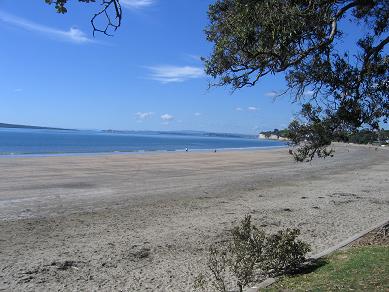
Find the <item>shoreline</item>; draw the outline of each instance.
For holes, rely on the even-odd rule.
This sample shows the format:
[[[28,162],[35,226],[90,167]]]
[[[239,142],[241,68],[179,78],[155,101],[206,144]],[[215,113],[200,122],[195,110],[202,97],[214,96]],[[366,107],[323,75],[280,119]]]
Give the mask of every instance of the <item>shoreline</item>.
[[[250,138],[241,136],[231,137],[226,137],[221,134],[214,136],[187,134],[167,134],[153,133],[112,134],[112,133],[80,131],[76,133],[70,132],[69,135],[65,135],[61,132],[54,131],[50,132],[36,132],[32,130],[25,130],[20,133],[12,129],[7,129],[11,131],[0,132],[0,138],[7,142],[0,146],[0,158],[5,157],[42,156],[56,156],[109,155],[120,153],[126,154],[137,153],[162,152],[178,152],[184,150],[188,147],[192,151],[221,151],[239,149],[253,149],[277,147],[283,146],[287,143],[268,140],[260,140],[254,137]]]
[[[82,157],[105,156],[130,155],[146,155],[153,154],[176,153],[181,153],[185,152],[192,153],[202,153],[215,152],[215,150],[218,152],[226,152],[249,151],[262,151],[280,149],[285,149],[289,147],[289,146],[285,141],[285,145],[270,146],[250,147],[242,147],[220,148],[194,148],[187,151],[185,149],[165,150],[144,150],[122,151],[118,151],[86,152],[66,152],[44,153],[0,153],[0,159],[15,158],[29,158],[52,157]],[[360,147],[373,148],[388,149],[389,147],[385,145],[363,144],[348,143],[338,142],[333,142],[331,147],[341,146]]]
[[[7,170],[0,174],[0,269],[0,290],[43,290],[67,291],[71,290],[192,291],[194,278],[206,270],[206,255],[210,244],[225,239],[231,230],[247,213],[252,216],[253,223],[270,233],[286,227],[301,229],[301,238],[312,245],[312,254],[318,253],[387,218],[389,211],[389,153],[386,149],[337,144],[334,158],[297,164],[284,149],[250,151],[204,152],[146,155],[114,155],[79,157],[75,156],[9,159],[0,159],[0,167]]]
[[[185,149],[167,150],[145,150],[123,151],[101,152],[71,152],[49,153],[22,153],[18,154],[10,153],[4,154],[0,153],[0,159],[5,158],[24,158],[47,157],[84,157],[119,155],[140,155],[168,153],[180,153],[184,152],[195,153],[202,153],[213,152],[217,149],[217,152],[221,152],[252,151],[265,150],[280,149],[284,149],[288,147],[288,145],[282,145],[280,146],[274,146],[252,147],[246,147],[224,148],[219,148],[189,149],[189,151],[185,151]]]

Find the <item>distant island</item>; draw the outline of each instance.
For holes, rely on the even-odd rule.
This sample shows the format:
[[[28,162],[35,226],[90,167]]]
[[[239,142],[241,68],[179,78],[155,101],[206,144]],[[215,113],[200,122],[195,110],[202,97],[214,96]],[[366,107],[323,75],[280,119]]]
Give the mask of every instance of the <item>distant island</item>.
[[[51,127],[33,126],[27,125],[9,124],[5,123],[0,123],[0,128],[11,128],[28,129],[39,129],[56,130],[74,130],[72,129],[57,128]]]
[[[124,130],[114,130],[111,129],[107,130],[103,130],[101,131],[105,133],[126,134],[134,134],[155,135],[159,135],[163,134],[164,135],[197,136],[210,137],[233,138],[238,138],[255,139],[256,135],[243,134],[229,133],[217,133],[213,132],[193,131],[189,130],[175,131],[146,131]]]

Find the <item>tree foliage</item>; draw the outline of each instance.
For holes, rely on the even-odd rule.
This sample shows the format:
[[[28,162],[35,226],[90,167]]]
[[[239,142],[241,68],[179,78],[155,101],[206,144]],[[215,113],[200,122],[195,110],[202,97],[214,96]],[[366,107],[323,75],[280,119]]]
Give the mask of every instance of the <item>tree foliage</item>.
[[[120,0],[101,0],[101,9],[93,15],[91,19],[91,23],[93,28],[93,36],[96,32],[100,32],[110,36],[110,30],[116,31],[120,27],[122,18],[122,9],[120,4]],[[45,0],[46,3],[50,5],[55,5],[55,8],[58,13],[64,14],[68,12],[66,6],[69,0]],[[93,3],[97,0],[77,0],[80,2],[89,3]],[[101,27],[96,24],[102,16],[104,23]]]
[[[386,123],[389,116],[389,58],[384,49],[389,42],[388,30],[389,10],[389,1],[385,0],[234,0],[218,0],[210,6],[208,12],[210,23],[206,30],[207,39],[214,44],[213,51],[210,57],[204,60],[207,74],[214,78],[213,85],[221,86],[230,85],[234,90],[249,86],[254,86],[263,76],[284,72],[287,84],[287,89],[293,96],[295,101],[301,102],[302,110],[299,119],[292,122],[289,128],[293,146],[298,146],[294,156],[300,160],[311,159],[315,156],[329,156],[331,151],[325,149],[340,132],[355,131],[363,126],[368,126],[377,130],[381,121]],[[354,44],[341,45],[344,35],[341,28],[348,20],[359,32]]]

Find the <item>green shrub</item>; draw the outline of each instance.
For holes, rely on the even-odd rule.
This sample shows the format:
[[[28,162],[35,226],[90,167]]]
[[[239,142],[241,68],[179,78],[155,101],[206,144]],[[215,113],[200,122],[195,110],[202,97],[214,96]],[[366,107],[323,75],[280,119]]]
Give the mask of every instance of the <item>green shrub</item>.
[[[227,287],[231,285],[237,286],[240,292],[251,283],[262,280],[269,276],[296,270],[305,260],[305,256],[310,249],[308,244],[296,239],[300,233],[298,229],[290,229],[282,230],[275,234],[268,235],[251,223],[251,216],[247,215],[238,226],[234,227],[231,233],[231,238],[226,242],[215,243],[210,247],[208,257],[208,266],[209,270],[207,282],[207,277],[203,274],[197,277],[195,287],[204,289],[208,282],[211,285],[218,291],[227,291]]]
[[[305,255],[311,250],[308,244],[297,239],[300,233],[299,229],[287,229],[279,231],[275,234],[269,235],[266,240],[266,246],[263,258],[262,267],[268,274],[272,273],[276,274],[294,272],[305,260]]]
[[[231,270],[237,280],[237,286],[241,289],[253,281],[255,274],[255,270],[257,263],[262,261],[262,257],[265,238],[265,233],[251,224],[251,216],[247,216],[242,220],[240,225],[232,229],[232,239],[229,245],[228,250],[229,254],[228,259],[229,259],[228,263]]]

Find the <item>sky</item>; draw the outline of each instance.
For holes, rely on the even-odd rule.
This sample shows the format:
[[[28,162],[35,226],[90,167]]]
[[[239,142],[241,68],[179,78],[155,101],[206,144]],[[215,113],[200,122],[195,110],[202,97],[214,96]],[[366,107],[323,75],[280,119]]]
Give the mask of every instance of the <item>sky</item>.
[[[231,88],[208,88],[209,78],[204,73],[200,56],[210,56],[212,45],[205,40],[204,29],[208,23],[206,11],[211,0],[123,0],[123,21],[121,27],[110,37],[98,33],[93,37],[90,19],[99,8],[98,4],[88,4],[70,1],[67,15],[56,14],[54,7],[46,4],[44,0],[26,1],[0,0],[0,32],[2,36],[0,54],[0,122],[9,123],[84,129],[153,130],[192,130],[256,134],[260,131],[286,127],[298,110],[298,106],[291,103],[290,96],[273,98],[286,87],[282,75],[268,76],[255,86],[231,93]]]

